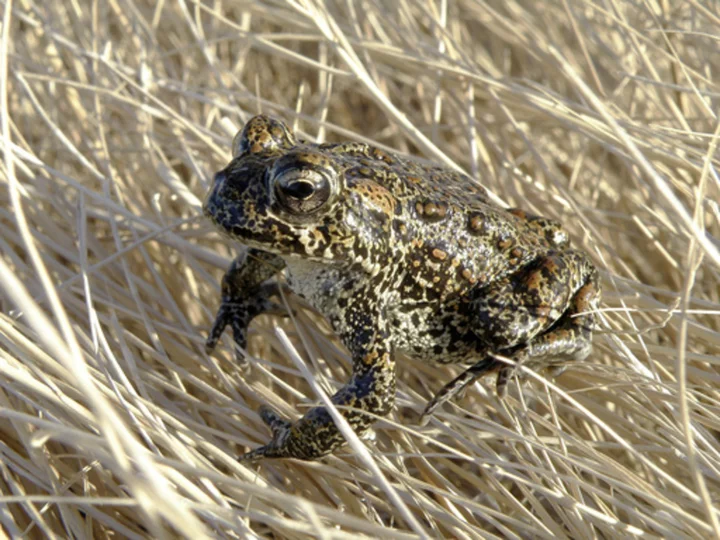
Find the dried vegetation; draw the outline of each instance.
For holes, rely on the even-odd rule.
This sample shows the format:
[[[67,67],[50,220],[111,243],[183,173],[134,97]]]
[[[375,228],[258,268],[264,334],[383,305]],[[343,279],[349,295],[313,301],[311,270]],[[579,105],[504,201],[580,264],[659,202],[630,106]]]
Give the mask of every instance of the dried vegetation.
[[[717,506],[720,489],[719,405],[720,357],[720,180],[717,154],[720,11],[715,3],[698,1],[466,0],[339,1],[3,1],[0,52],[0,200],[0,525],[9,536],[139,537],[186,536],[304,538],[437,536],[534,538],[707,537],[719,534]],[[401,363],[397,410],[377,428],[370,447],[377,472],[347,450],[317,463],[279,461],[248,467],[233,457],[268,438],[255,410],[262,402],[294,415],[318,400],[277,328],[283,328],[320,387],[329,393],[347,377],[349,359],[321,319],[293,296],[296,321],[264,317],[252,326],[250,371],[235,364],[228,339],[213,358],[203,354],[203,339],[218,303],[218,279],[236,250],[200,217],[200,203],[214,172],[227,162],[231,137],[248,117],[260,111],[281,116],[312,140],[365,140],[467,170],[506,203],[559,219],[603,271],[602,323],[592,356],[555,380],[511,385],[507,399],[498,401],[490,379],[478,383],[421,429],[416,418],[426,402],[458,369]]]

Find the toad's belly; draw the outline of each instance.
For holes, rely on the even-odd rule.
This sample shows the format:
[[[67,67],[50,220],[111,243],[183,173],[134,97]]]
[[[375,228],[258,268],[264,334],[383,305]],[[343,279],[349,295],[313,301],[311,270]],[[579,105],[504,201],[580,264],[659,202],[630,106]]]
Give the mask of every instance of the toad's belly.
[[[445,306],[444,310],[435,305],[406,305],[398,305],[389,315],[395,350],[413,359],[431,363],[475,363],[486,348],[469,327],[469,318],[462,306]]]

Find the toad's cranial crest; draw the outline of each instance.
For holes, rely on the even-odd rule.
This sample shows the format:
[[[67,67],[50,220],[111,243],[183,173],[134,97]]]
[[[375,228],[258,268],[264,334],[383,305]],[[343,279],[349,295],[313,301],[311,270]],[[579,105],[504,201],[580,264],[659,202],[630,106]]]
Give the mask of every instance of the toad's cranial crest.
[[[567,234],[552,220],[491,204],[484,188],[468,177],[451,170],[401,157],[361,143],[314,144],[299,140],[282,121],[266,116],[253,117],[233,140],[233,160],[216,175],[203,209],[219,229],[249,247],[230,267],[222,281],[222,303],[206,345],[212,351],[227,324],[231,326],[237,345],[245,348],[248,323],[258,314],[276,309],[270,299],[278,290],[271,277],[287,267],[289,286],[326,317],[354,359],[351,380],[331,398],[357,432],[366,431],[378,415],[385,415],[393,408],[395,393],[395,352],[420,361],[469,364],[469,369],[442,389],[426,408],[425,416],[485,373],[498,370],[498,387],[501,391],[511,371],[496,358],[503,355],[532,368],[551,367],[586,358],[591,349],[591,335],[600,294],[597,271],[585,252],[570,248]],[[317,406],[293,424],[264,407],[260,414],[273,432],[272,441],[241,458],[282,457],[314,459],[330,453],[345,442],[325,408]]]

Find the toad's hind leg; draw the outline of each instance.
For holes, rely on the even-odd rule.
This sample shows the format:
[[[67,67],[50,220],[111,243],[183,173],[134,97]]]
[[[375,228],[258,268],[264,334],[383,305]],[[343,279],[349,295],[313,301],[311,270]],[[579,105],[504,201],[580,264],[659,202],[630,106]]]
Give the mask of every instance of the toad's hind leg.
[[[475,291],[475,297],[471,302],[472,332],[494,352],[506,351],[513,348],[531,343],[533,339],[551,329],[562,316],[572,309],[574,298],[586,284],[594,284],[594,290],[598,290],[596,269],[585,254],[577,250],[551,251],[489,286]]]
[[[426,423],[429,416],[444,403],[452,399],[479,378],[492,371],[498,371],[497,391],[500,396],[504,395],[506,385],[516,366],[521,365],[534,369],[550,367],[557,373],[564,369],[556,369],[567,362],[584,360],[591,351],[591,335],[595,325],[595,311],[599,302],[600,292],[597,271],[589,265],[586,281],[575,293],[566,312],[547,330],[524,344],[497,351],[497,355],[489,354],[468,369],[442,388],[427,405],[421,417],[421,424]],[[515,365],[508,365],[499,360],[496,356],[504,356],[513,360]]]
[[[508,351],[508,355],[515,361],[515,365],[503,364],[498,374],[497,391],[500,396],[504,395],[507,382],[518,365],[537,370],[544,368],[550,368],[555,376],[562,372],[569,362],[582,361],[589,355],[592,349],[591,335],[596,326],[596,316],[600,295],[597,271],[593,271],[588,282],[577,291],[567,312],[547,331],[515,351]]]

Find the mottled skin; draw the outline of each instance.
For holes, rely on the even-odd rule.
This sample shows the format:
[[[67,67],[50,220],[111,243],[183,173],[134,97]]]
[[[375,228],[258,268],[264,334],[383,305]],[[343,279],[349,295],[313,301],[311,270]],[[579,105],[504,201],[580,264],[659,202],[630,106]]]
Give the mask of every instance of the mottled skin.
[[[212,350],[227,324],[231,325],[236,343],[244,349],[248,324],[257,314],[277,309],[269,299],[278,287],[264,282],[286,267],[289,286],[325,316],[353,357],[353,373],[348,383],[331,398],[354,429],[360,433],[393,408],[396,386],[394,357],[397,352],[427,362],[472,364],[468,370],[445,387],[426,408],[426,416],[481,375],[499,369],[498,386],[501,390],[511,371],[498,355],[537,369],[585,358],[591,350],[590,340],[599,294],[597,272],[585,253],[569,248],[568,237],[555,222],[514,209],[502,209],[490,203],[484,188],[462,174],[436,166],[430,166],[359,143],[314,144],[298,140],[284,123],[266,116],[253,117],[233,141],[233,161],[216,175],[203,209],[221,230],[251,248],[234,262],[223,279],[221,308],[206,345]],[[325,408],[317,406],[293,424],[264,407],[260,415],[273,431],[272,441],[240,458],[279,457],[314,459],[330,453],[345,442]]]

